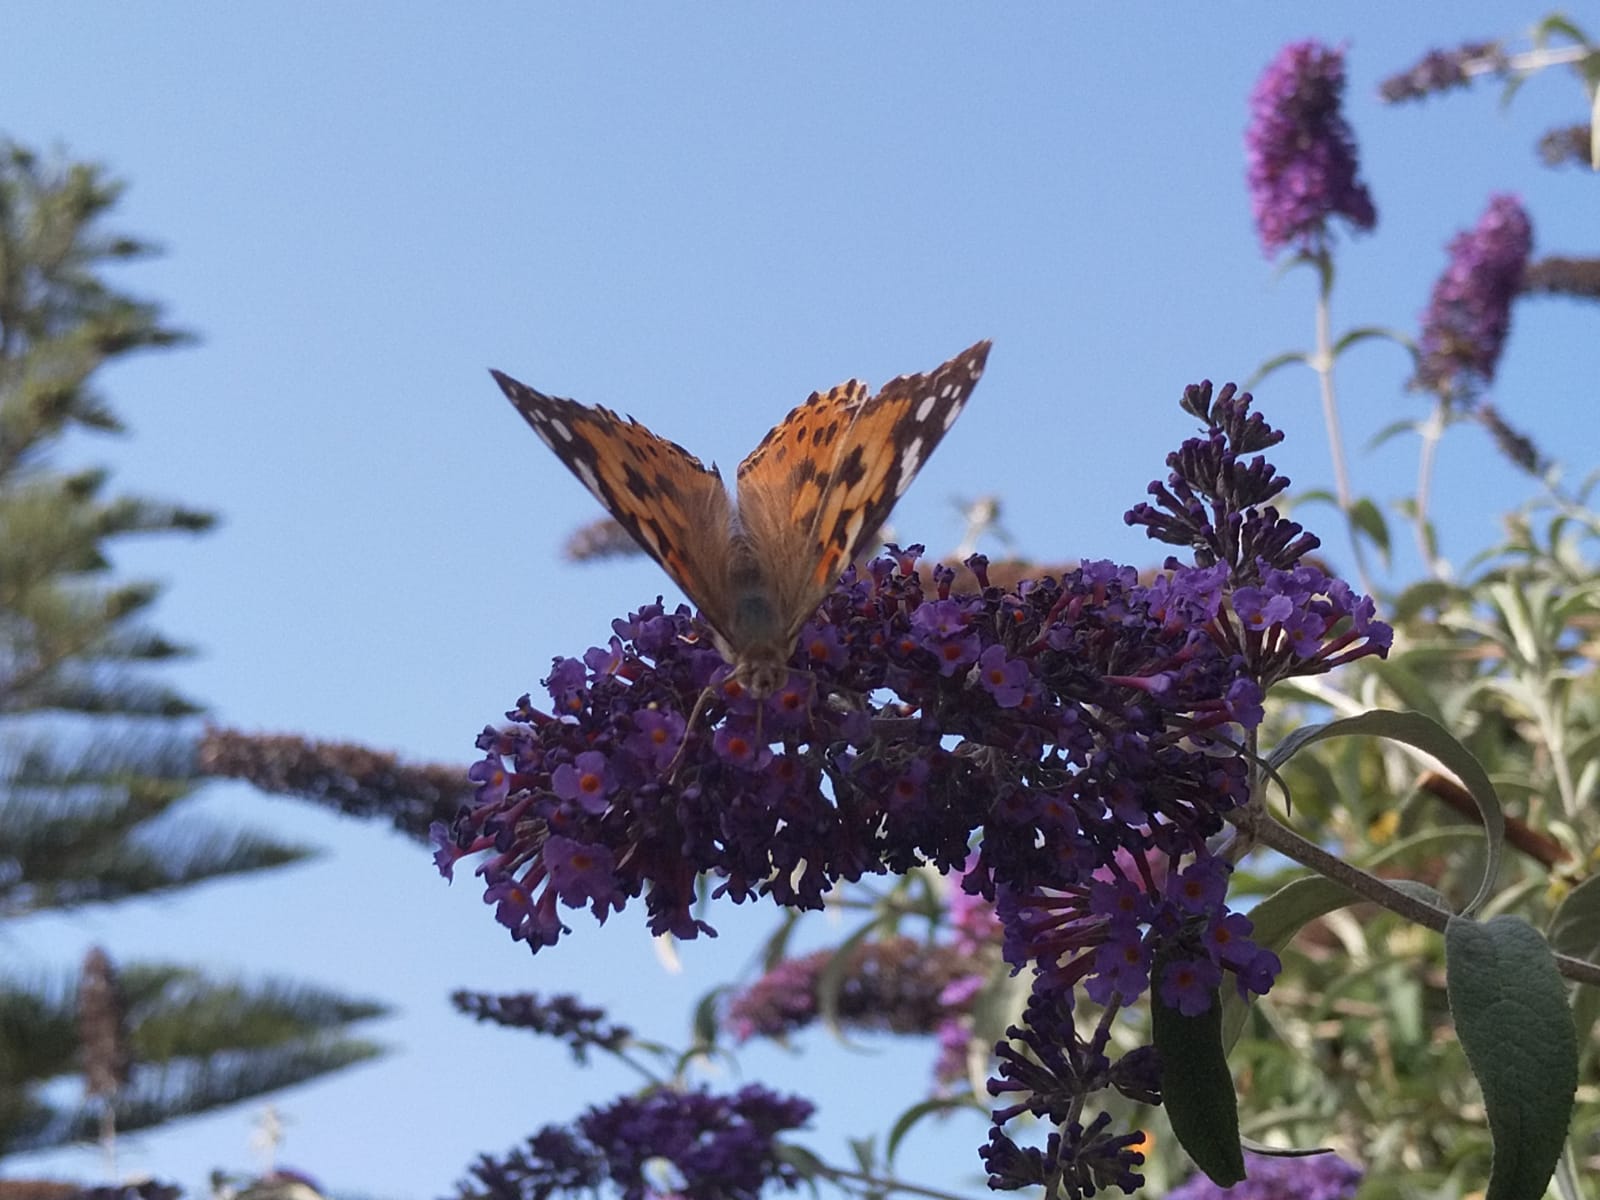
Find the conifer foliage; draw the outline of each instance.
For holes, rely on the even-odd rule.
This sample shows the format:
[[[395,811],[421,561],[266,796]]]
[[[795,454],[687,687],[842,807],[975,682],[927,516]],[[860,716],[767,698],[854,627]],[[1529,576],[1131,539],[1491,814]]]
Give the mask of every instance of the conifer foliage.
[[[93,164],[48,162],[21,146],[0,138],[0,922],[23,923],[32,914],[149,895],[298,861],[309,850],[254,833],[207,827],[177,810],[203,779],[196,765],[199,705],[161,680],[154,669],[187,651],[147,623],[161,590],[151,582],[117,578],[114,553],[130,536],[206,532],[214,516],[178,503],[115,494],[103,468],[64,470],[59,452],[69,437],[124,433],[125,427],[97,382],[102,368],[134,352],[179,346],[190,338],[167,323],[158,305],[123,292],[108,281],[111,270],[155,251],[147,242],[109,232],[102,223],[122,189]],[[131,964],[118,972],[109,956],[95,950],[80,982],[68,969],[49,979],[11,957],[0,963],[0,1155],[148,1126],[270,1091],[375,1055],[375,1046],[343,1035],[344,1025],[384,1011],[375,1004],[283,982],[242,986],[178,964]],[[50,1083],[83,1073],[87,1100]]]

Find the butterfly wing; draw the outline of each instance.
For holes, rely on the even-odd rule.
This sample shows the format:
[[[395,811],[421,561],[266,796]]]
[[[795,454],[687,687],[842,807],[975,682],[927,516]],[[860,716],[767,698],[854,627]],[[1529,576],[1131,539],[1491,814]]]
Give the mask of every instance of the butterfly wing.
[[[732,506],[720,476],[676,443],[660,437],[633,419],[625,420],[612,411],[542,394],[497,371],[490,371],[503,392],[538,435],[645,551],[661,565],[716,630],[726,629],[729,613],[725,613]]]
[[[897,377],[869,399],[864,385],[853,381],[812,397],[789,414],[739,466],[737,481],[740,523],[769,573],[768,588],[794,634],[811,615],[827,590],[887,519],[892,508],[963,409],[984,369],[990,343],[983,340],[928,374]]]

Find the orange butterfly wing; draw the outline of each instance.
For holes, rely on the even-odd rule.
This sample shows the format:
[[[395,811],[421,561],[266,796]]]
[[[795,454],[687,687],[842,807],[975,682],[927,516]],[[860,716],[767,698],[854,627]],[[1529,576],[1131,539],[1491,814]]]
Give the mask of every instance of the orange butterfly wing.
[[[892,508],[963,409],[983,371],[991,343],[983,340],[928,374],[897,377],[869,399],[864,385],[854,380],[811,397],[774,428],[738,468],[738,516],[759,560],[769,568],[768,587],[795,634],[840,574],[888,518]]]
[[[730,614],[726,611],[732,506],[718,471],[706,467],[682,447],[655,434],[632,418],[625,421],[612,411],[537,392],[498,371],[490,371],[500,388],[538,435],[645,551],[665,569],[716,630],[726,629]]]

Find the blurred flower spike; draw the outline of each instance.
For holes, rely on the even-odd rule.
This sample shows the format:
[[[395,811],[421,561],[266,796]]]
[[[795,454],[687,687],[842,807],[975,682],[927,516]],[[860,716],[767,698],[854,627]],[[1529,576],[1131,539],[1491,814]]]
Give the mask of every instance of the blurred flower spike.
[[[1346,83],[1343,51],[1306,40],[1286,46],[1261,75],[1251,97],[1251,119],[1246,133],[1247,179],[1257,230],[1264,252],[1270,257],[1289,247],[1308,257],[1326,250],[1332,217],[1344,217],[1355,230],[1366,231],[1376,226],[1376,211],[1369,190],[1360,182],[1354,137],[1340,107]]]
[[[1278,1157],[1246,1152],[1248,1179],[1231,1187],[1221,1188],[1199,1173],[1168,1193],[1168,1200],[1352,1200],[1359,1188],[1364,1174],[1362,1170],[1332,1153],[1292,1157]]]
[[[1521,290],[1532,248],[1532,225],[1518,198],[1508,195],[1494,195],[1476,226],[1453,237],[1448,247],[1449,262],[1434,287],[1429,305],[1422,315],[1417,368],[1412,387],[1433,392],[1455,407],[1471,407],[1494,378],[1510,326],[1512,302]]]

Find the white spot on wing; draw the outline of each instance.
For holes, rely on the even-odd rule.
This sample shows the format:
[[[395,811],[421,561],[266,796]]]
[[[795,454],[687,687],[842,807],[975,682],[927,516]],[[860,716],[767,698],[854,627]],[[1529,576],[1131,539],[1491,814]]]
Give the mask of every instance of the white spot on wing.
[[[590,492],[603,500],[603,495],[601,491],[599,481],[591,465],[582,458],[573,458],[569,464]]]
[[[924,439],[919,435],[907,444],[901,454],[899,475],[895,485],[896,499],[903,494],[920,468],[924,451]]]
[[[947,433],[961,413],[964,406],[960,404],[956,404],[951,406],[946,412],[944,418],[944,429]]]
[[[548,422],[555,434],[559,436],[562,440],[570,443],[574,440],[574,436],[569,426],[558,419],[552,418]]]
[[[914,414],[915,420],[919,423],[926,421],[935,406],[937,397],[930,393],[919,404]]]

